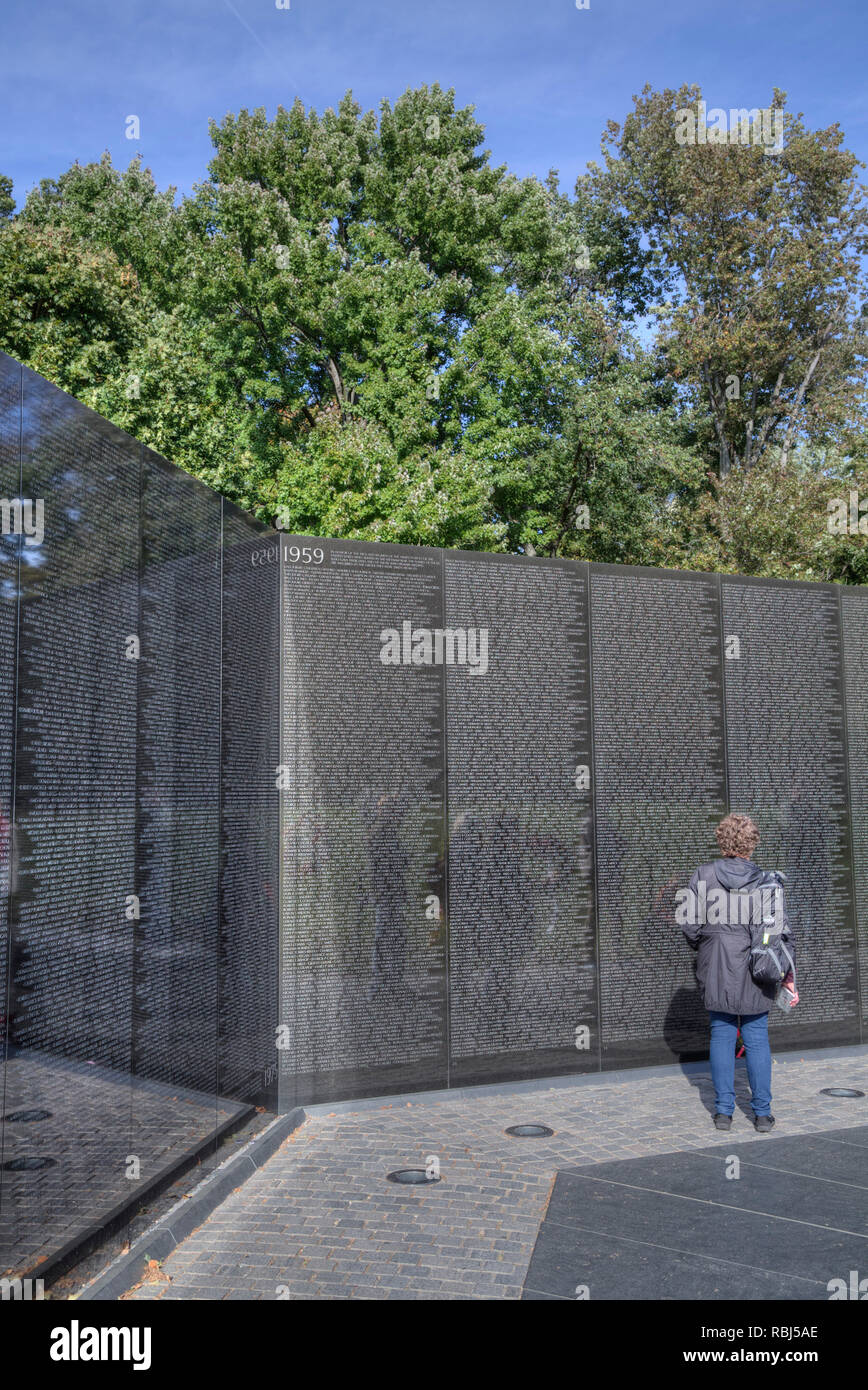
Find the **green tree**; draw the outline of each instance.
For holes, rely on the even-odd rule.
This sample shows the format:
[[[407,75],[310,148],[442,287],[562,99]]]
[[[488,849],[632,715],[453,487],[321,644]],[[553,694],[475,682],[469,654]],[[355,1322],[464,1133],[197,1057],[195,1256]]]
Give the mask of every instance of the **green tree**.
[[[36,229],[63,228],[76,242],[112,251],[119,264],[129,266],[150,297],[165,308],[177,302],[176,278],[182,238],[175,211],[176,189],[170,188],[160,193],[149,169],[143,169],[140,156],[133,159],[126,170],[116,170],[107,151],[98,163],[75,164],[57,179],[44,179],[28,196],[19,220]]]
[[[633,244],[634,277],[653,294],[634,295],[640,311],[650,307],[659,321],[659,342],[667,370],[706,415],[722,479],[732,467],[749,470],[772,455],[785,467],[800,439],[831,444],[861,420],[864,429],[866,336],[857,308],[865,294],[861,259],[868,250],[865,190],[857,181],[858,161],[845,147],[839,126],[809,132],[798,115],[785,111],[786,95],[775,89],[770,110],[778,109],[783,125],[779,151],[757,142],[758,129],[715,119],[706,134],[705,118],[695,116],[702,94],[696,85],[656,92],[647,86],[622,124],[610,121],[604,142],[605,168],[591,167],[588,195],[641,231],[641,245]],[[706,135],[705,142],[678,143],[696,132]],[[764,136],[776,130],[769,120]]]
[[[681,147],[673,135],[679,109],[699,99],[697,88],[642,96],[622,127],[610,124],[604,168],[592,167],[568,197],[553,170],[543,182],[491,166],[476,115],[435,84],[365,113],[348,93],[337,110],[243,111],[211,125],[215,153],[206,179],[188,199],[159,189],[137,158],[122,172],[107,157],[40,183],[16,217],[9,192],[0,226],[0,344],[243,506],[299,532],[675,566],[852,579],[863,573],[864,541],[825,528],[824,502],[864,480],[864,315],[856,312],[865,229],[854,167],[837,129],[812,135],[788,115],[783,148],[775,156],[748,145]],[[654,344],[630,324],[639,315],[659,323]]]
[[[120,374],[138,336],[143,330],[142,305],[136,276],[129,266],[120,265],[111,250],[96,246],[84,246],[64,227],[35,228],[19,218],[0,233],[0,347],[96,409],[100,387]]]
[[[749,471],[732,469],[724,480],[715,479],[712,488],[692,509],[682,512],[681,531],[683,543],[677,563],[699,569],[820,582],[868,584],[868,513],[857,517],[853,526],[851,493],[864,504],[868,499],[868,460],[863,449],[861,457],[843,457],[834,450],[816,450],[804,445],[796,449],[784,468],[778,457],[767,454]],[[834,525],[842,510],[846,513],[845,526]]]
[[[136,157],[125,171],[115,170],[107,153],[97,164],[75,164],[56,180],[43,180],[13,222],[8,222],[0,237],[0,346],[158,451],[217,487],[255,464],[244,433],[247,412],[218,392],[202,323],[183,299],[183,268],[191,252],[172,188],[159,193],[151,174]]]
[[[211,361],[255,414],[256,449],[280,484],[269,500],[322,527],[331,470],[339,457],[362,487],[356,510],[368,534],[408,540],[456,534],[455,519],[492,545],[508,542],[516,472],[529,479],[531,462],[559,425],[549,387],[562,367],[562,345],[543,320],[532,296],[516,291],[521,258],[532,256],[550,235],[545,190],[536,180],[519,181],[491,164],[480,146],[483,132],[469,109],[455,110],[453,94],[436,86],[408,93],[379,114],[363,113],[348,93],[337,111],[307,112],[299,101],[269,122],[263,111],[243,112],[211,128],[216,150],[208,181],[185,211],[195,252],[187,273],[191,299],[203,321],[212,325]],[[403,501],[397,507],[394,489],[378,487],[358,450],[370,444],[387,475],[403,483]],[[477,511],[472,525],[467,515],[471,495]]]
[[[6,176],[0,175],[0,220],[7,219],[11,217],[15,209],[15,202],[12,196],[13,186],[12,180]]]

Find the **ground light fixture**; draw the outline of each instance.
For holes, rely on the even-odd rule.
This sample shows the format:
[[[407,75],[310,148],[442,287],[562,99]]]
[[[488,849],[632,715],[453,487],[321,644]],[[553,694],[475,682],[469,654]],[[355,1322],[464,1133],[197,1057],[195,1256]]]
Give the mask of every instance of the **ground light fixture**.
[[[550,1128],[541,1124],[519,1124],[506,1129],[505,1133],[511,1137],[526,1138],[551,1137],[555,1132]]]
[[[387,1176],[387,1180],[394,1183],[405,1185],[430,1185],[441,1180],[439,1175],[429,1177],[425,1169],[409,1168],[392,1171]]]
[[[821,1089],[820,1094],[826,1095],[836,1098],[864,1098],[865,1092],[854,1088],[840,1087],[829,1087]]]
[[[15,1172],[32,1171],[56,1166],[57,1161],[53,1157],[28,1155],[14,1158],[3,1163],[1,1168],[5,1171]]]

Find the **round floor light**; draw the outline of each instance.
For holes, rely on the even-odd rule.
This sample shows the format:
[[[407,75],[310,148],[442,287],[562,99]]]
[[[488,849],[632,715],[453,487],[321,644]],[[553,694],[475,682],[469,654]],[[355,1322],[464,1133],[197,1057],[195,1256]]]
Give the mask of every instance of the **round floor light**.
[[[424,1169],[409,1168],[392,1171],[387,1176],[387,1180],[394,1183],[405,1185],[431,1185],[441,1180],[439,1175],[429,1177]]]
[[[3,1117],[3,1122],[24,1123],[29,1123],[48,1119],[52,1117],[52,1112],[42,1109],[27,1109],[9,1113]]]
[[[55,1166],[57,1161],[53,1158],[45,1156],[22,1156],[7,1161],[2,1164],[2,1170],[16,1172],[33,1171]]]
[[[820,1094],[826,1095],[837,1098],[864,1098],[865,1092],[854,1088],[838,1087],[828,1087],[821,1090]]]
[[[513,1137],[527,1137],[531,1138],[552,1136],[555,1132],[550,1128],[541,1124],[520,1124],[506,1129],[505,1133]]]

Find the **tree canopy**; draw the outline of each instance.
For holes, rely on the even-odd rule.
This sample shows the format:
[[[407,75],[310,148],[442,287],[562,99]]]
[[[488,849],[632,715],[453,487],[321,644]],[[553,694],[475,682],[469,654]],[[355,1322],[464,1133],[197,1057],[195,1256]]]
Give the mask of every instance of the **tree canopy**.
[[[829,530],[828,502],[868,485],[865,437],[868,220],[856,161],[837,126],[812,133],[776,90],[770,108],[781,115],[780,148],[762,147],[748,127],[685,144],[677,135],[685,111],[700,111],[698,87],[644,93],[604,134],[602,156],[567,194],[556,176],[520,178],[491,162],[476,115],[435,84],[365,113],[349,92],[336,110],[243,110],[210,125],[214,158],[190,197],[159,189],[138,158],[121,171],[107,157],[42,181],[16,210],[11,182],[0,176],[0,346],[268,522],[302,533],[857,582],[868,581],[865,534]]]

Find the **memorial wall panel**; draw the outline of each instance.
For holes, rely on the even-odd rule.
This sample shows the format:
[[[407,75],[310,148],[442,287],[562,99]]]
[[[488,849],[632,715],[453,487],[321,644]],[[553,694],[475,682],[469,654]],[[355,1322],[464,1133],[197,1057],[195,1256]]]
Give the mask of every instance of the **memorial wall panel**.
[[[278,969],[278,846],[279,794],[275,782],[279,753],[280,629],[279,616],[279,567],[275,535],[224,500],[223,507],[223,635],[222,656],[219,1036],[219,1094],[274,1107],[278,1083],[276,1049]]]
[[[300,1101],[441,1086],[447,1083],[446,938],[444,915],[443,667],[430,660],[435,629],[442,628],[442,578],[439,552],[283,536],[282,541],[282,755],[287,785],[282,794],[281,1023],[287,1034],[279,1054],[282,1076],[293,1077]]]
[[[868,587],[842,586],[840,590],[846,701],[846,730],[849,759],[849,792],[855,913],[856,913],[862,1034],[863,1041],[868,1040]]]
[[[133,935],[127,902],[135,889],[137,661],[128,656],[128,639],[138,631],[139,489],[140,447],[126,435],[87,411],[31,372],[23,373],[23,494],[44,503],[44,535],[40,544],[22,548],[17,710],[16,821],[18,838],[18,890],[12,897],[13,943],[18,956],[12,982],[11,1025],[14,1045],[129,1071]]]
[[[33,1273],[50,1252],[132,1190],[123,1166],[132,1144],[130,1072],[133,927],[127,911],[135,895],[136,744],[136,661],[128,659],[127,642],[138,631],[139,445],[26,369],[23,374],[22,497],[33,505],[31,535],[21,545],[14,811],[17,873],[10,903],[9,1037],[0,1265]]]
[[[134,1074],[213,1093],[216,1089],[221,685],[221,499],[217,494],[148,450],[142,452],[142,538],[139,630],[141,653],[138,668],[138,889],[142,914],[134,929],[134,998],[132,1066]]]
[[[756,861],[787,873],[786,896],[801,970],[800,1003],[790,1016],[773,1009],[770,1016],[777,1047],[825,1046],[860,1041],[851,867],[839,596],[837,587],[725,576],[721,580],[724,639],[734,654],[725,661],[728,781],[731,810],[746,810],[757,820],[762,838]]]
[[[16,649],[19,538],[4,526],[0,539],[0,1045],[2,1052],[0,1063],[0,1094],[5,1095],[6,1041],[8,1009],[9,926],[8,911],[12,872],[13,838],[13,809]],[[20,493],[21,367],[0,352],[0,498],[11,504]],[[0,1109],[0,1203],[2,1207],[4,1172],[2,1168],[5,1132],[3,1113]]]
[[[0,552],[0,960],[5,1061],[0,1209],[0,1272],[46,1275],[60,1253],[250,1110],[247,1099],[267,1097],[265,1070],[275,1071],[277,792],[270,789],[271,829],[250,819],[249,785],[263,782],[256,746],[269,741],[269,764],[277,762],[278,625],[276,567],[270,609],[233,577],[232,554],[228,562],[231,615],[226,636],[228,701],[237,737],[221,745],[223,664],[222,499],[44,381],[0,354],[0,480],[5,506]],[[236,836],[240,853],[220,852],[221,796],[224,791],[229,833]],[[231,542],[258,535],[262,527],[240,514]],[[8,530],[22,502],[25,534],[11,537]],[[271,903],[268,942],[262,932],[262,898]],[[234,1097],[217,1096],[218,1066]]]
[[[587,567],[575,563],[443,551],[445,622],[459,655],[466,650],[467,659],[446,666],[447,766],[449,839],[448,890],[451,1083],[455,1085],[599,1068],[599,1038],[594,931]]]
[[[675,920],[676,895],[698,865],[717,856],[713,828],[727,809],[718,581],[712,576],[593,564],[590,578],[596,864],[603,1067],[649,1063],[702,1055],[707,1048],[708,1025],[693,973],[693,957]]]

